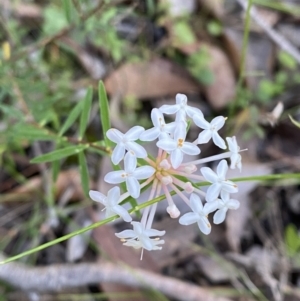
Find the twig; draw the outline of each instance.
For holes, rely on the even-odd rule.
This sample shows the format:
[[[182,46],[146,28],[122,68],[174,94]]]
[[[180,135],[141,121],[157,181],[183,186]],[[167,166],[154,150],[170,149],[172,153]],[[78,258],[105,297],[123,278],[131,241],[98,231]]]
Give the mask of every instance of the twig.
[[[179,280],[139,269],[130,269],[120,264],[104,263],[98,264],[92,263],[70,264],[60,264],[43,267],[29,267],[23,264],[14,262],[0,266],[0,279],[1,279],[16,287],[26,291],[37,291],[41,292],[50,291],[58,291],[64,288],[82,286],[100,283],[118,283],[137,288],[150,288],[155,289],[167,295],[172,298],[188,301],[229,301],[229,299],[215,296],[207,290],[192,284],[185,283]],[[3,260],[2,256],[0,254],[0,259]]]
[[[300,64],[300,53],[294,45],[290,43],[287,39],[278,33],[272,28],[260,17],[258,12],[257,11],[253,6],[250,11],[250,15],[253,20],[266,32],[273,42],[277,44],[281,49],[285,51],[289,54]],[[245,10],[247,9],[247,5],[249,0],[236,0],[243,8]]]

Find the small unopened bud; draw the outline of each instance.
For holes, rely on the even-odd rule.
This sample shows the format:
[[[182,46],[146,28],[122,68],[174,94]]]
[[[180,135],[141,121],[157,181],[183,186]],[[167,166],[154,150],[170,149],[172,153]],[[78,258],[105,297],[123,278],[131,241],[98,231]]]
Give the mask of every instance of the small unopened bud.
[[[190,164],[184,167],[184,171],[189,174],[191,174],[195,172],[196,170],[197,172],[197,168],[196,165],[192,164]]]
[[[194,188],[190,182],[186,182],[188,183],[185,183],[185,187],[184,188],[185,192],[189,193],[189,194],[193,192],[194,190]]]
[[[169,176],[163,176],[161,179],[162,184],[167,185],[171,184],[173,182],[172,177],[168,175]]]
[[[165,159],[161,161],[159,165],[159,166],[165,170],[169,170],[171,167],[170,162],[169,164],[168,160]]]
[[[176,206],[175,204],[172,205],[167,207],[167,209],[166,209],[169,214],[171,218],[178,218],[180,214],[180,212]]]

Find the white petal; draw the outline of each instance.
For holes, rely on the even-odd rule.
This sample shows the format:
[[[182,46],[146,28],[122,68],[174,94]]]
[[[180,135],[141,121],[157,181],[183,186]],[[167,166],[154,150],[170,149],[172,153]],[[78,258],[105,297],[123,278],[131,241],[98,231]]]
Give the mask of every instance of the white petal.
[[[212,131],[210,130],[203,130],[198,136],[198,138],[197,143],[199,144],[203,144],[209,142],[210,138],[211,140],[212,135]]]
[[[216,131],[213,131],[212,134],[212,139],[215,145],[216,145],[220,148],[222,149],[226,149],[226,145],[224,139],[222,138],[221,137]]]
[[[133,175],[136,179],[140,180],[149,178],[154,174],[155,170],[152,166],[142,166],[138,168],[133,172]]]
[[[230,194],[227,192],[223,190],[222,189],[220,196],[221,194],[221,198],[224,203],[227,203],[228,202],[230,198]]]
[[[227,180],[226,181],[222,181],[222,188],[220,189],[224,190],[229,193],[234,193],[238,192],[238,188],[236,184],[234,182]]]
[[[230,167],[231,169],[235,169],[237,166],[239,169],[239,165],[241,165],[241,155],[237,153],[233,153],[230,157],[231,164]]]
[[[203,118],[203,114],[201,110],[200,109],[189,106],[188,107],[187,105],[185,110],[188,116],[192,118],[193,118],[194,115],[199,116],[197,117]]]
[[[121,144],[117,144],[113,151],[111,158],[112,161],[114,165],[115,165],[119,164],[121,160],[123,160],[125,153],[125,148],[123,143],[119,143]]]
[[[151,128],[142,133],[140,137],[140,140],[145,141],[153,141],[158,138],[161,133],[159,129],[160,128],[154,127],[152,128]]]
[[[207,215],[212,212],[213,212],[218,209],[219,201],[217,200],[214,201],[208,202],[204,205],[203,211],[205,212],[206,216]]]
[[[239,148],[237,144],[236,137],[234,136],[232,137],[228,137],[226,138],[228,145],[228,147],[231,152],[235,152],[235,153],[239,151]]]
[[[127,177],[126,180],[126,187],[130,195],[134,198],[138,198],[140,194],[140,185],[137,179],[133,177]]]
[[[89,194],[90,198],[94,201],[99,202],[103,204],[105,203],[103,203],[106,197],[105,195],[97,191],[91,190],[90,189]]]
[[[177,143],[172,139],[164,139],[160,140],[156,143],[157,147],[158,147],[168,152],[175,150],[177,147]]]
[[[205,217],[201,218],[198,222],[198,226],[201,232],[205,234],[206,235],[210,234],[211,230],[211,226],[207,218]]]
[[[228,170],[228,165],[226,160],[221,160],[218,165],[217,168],[217,174],[220,179],[224,179],[226,178],[226,174]]]
[[[196,114],[193,116],[193,120],[196,125],[201,128],[205,130],[209,130],[210,128],[210,123],[205,120],[204,117],[198,114]]]
[[[215,130],[217,131],[223,127],[225,123],[225,119],[226,120],[223,116],[217,116],[219,117],[215,117],[211,122],[211,126],[214,127]]]
[[[182,152],[186,153],[184,154],[193,155],[198,155],[200,152],[199,146],[198,148],[195,144],[188,142],[184,142],[183,146],[181,148]]]
[[[130,214],[127,212],[128,211],[121,206],[117,205],[113,207],[113,211],[117,214],[126,222],[131,222],[132,220],[132,216],[131,218]]]
[[[201,200],[199,196],[194,193],[192,193],[190,197],[190,206],[193,211],[194,212],[200,214],[203,212],[203,205]]]
[[[124,238],[122,239],[131,238],[135,238],[137,237],[136,233],[132,230],[125,230],[119,233],[115,233],[115,235],[119,238]]]
[[[147,157],[147,153],[145,149],[142,146],[135,142],[127,142],[126,145],[127,150],[129,151],[133,151],[135,154],[137,158],[145,158]]]
[[[116,186],[117,187],[114,187],[108,191],[107,196],[107,201],[110,205],[114,206],[112,205],[117,205],[119,203],[120,195],[120,188]]]
[[[164,132],[169,133],[174,133],[174,131],[177,125],[176,122],[170,122],[172,123],[165,124],[163,130],[164,128]]]
[[[177,93],[175,98],[176,100],[176,104],[187,104],[187,96],[185,94]]]
[[[207,181],[211,183],[217,182],[218,181],[218,177],[216,173],[211,169],[207,167],[202,167],[200,170],[202,174]]]
[[[207,191],[206,198],[206,199],[208,202],[215,201],[218,197],[222,188],[223,188],[221,184],[219,183],[215,183],[210,186],[209,187]]]
[[[230,199],[229,202],[228,201],[226,205],[228,209],[235,210],[239,208],[240,206],[240,202],[234,199]]]
[[[225,219],[227,210],[226,206],[225,208],[223,208],[217,211],[214,215],[213,220],[214,224],[218,224],[222,223]]]
[[[199,221],[199,215],[193,212],[188,212],[190,213],[187,213],[180,217],[179,222],[182,225],[190,225]]]
[[[121,171],[115,171],[107,173],[104,178],[104,181],[111,184],[118,184],[124,182],[126,179],[126,172],[123,170],[119,170]]]
[[[142,242],[137,240],[128,240],[124,243],[122,244],[125,246],[133,247],[135,249],[139,249],[143,247]]]
[[[138,140],[141,134],[145,129],[143,127],[139,126],[135,126],[133,127],[125,133],[126,140],[127,138],[129,141],[133,141]]]
[[[179,140],[177,139],[182,139],[184,141],[186,137],[186,125],[185,123],[181,121],[182,122],[178,122],[178,124],[176,126],[174,133],[174,139],[176,143]]]
[[[173,150],[170,157],[171,163],[173,167],[174,169],[175,167],[175,169],[179,167],[183,160],[183,154],[181,150],[180,149],[176,149],[174,150]]]
[[[165,235],[166,231],[161,231],[154,229],[146,229],[144,232],[145,235],[149,237],[154,237],[161,236]]]
[[[133,225],[134,232],[139,235],[141,235],[143,233],[144,229],[144,226],[140,223],[142,222],[138,222],[134,221],[130,223]]]
[[[151,119],[154,126],[154,127],[158,127],[158,128],[163,124],[165,123],[163,115],[159,109],[155,108],[153,110],[152,108],[151,115]]]
[[[177,112],[180,108],[180,106],[178,105],[164,105],[159,108],[159,109],[162,113],[169,114],[173,114]]]
[[[139,238],[143,246],[143,248],[149,251],[153,250],[152,249],[152,243],[150,238],[146,236],[142,235],[144,236],[140,236]]]
[[[126,172],[127,173],[131,174],[132,173],[135,171],[137,164],[137,160],[135,154],[130,151],[125,155],[124,162],[124,168]]]
[[[124,136],[125,135],[118,130],[113,128],[107,131],[106,135],[109,139],[115,143],[117,143],[121,142]]]

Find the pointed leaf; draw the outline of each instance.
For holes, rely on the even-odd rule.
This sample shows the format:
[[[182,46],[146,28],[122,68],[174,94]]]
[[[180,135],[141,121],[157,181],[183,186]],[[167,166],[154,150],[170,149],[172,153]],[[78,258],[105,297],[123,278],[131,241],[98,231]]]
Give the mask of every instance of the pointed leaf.
[[[66,18],[69,23],[73,23],[77,21],[78,17],[77,12],[73,4],[73,1],[71,0],[63,0],[62,2],[64,11],[65,13]]]
[[[26,139],[31,140],[56,140],[58,137],[54,134],[50,132],[46,129],[37,127],[29,124],[25,124],[21,123],[13,127],[11,134],[14,138]]]
[[[61,128],[60,133],[59,131],[59,136],[62,136],[73,124],[76,119],[77,119],[81,112],[83,108],[84,101],[81,101],[76,104],[76,105],[71,111],[68,117]]]
[[[88,196],[89,190],[89,175],[88,168],[85,156],[83,151],[78,154],[79,158],[79,165],[81,180],[83,191],[85,196]]]
[[[99,91],[98,89],[99,95],[99,99],[100,111],[101,121],[104,139],[107,147],[112,147],[112,142],[107,138],[106,133],[111,127],[110,120],[109,110],[109,106],[105,88],[104,84],[101,80],[99,83]]]
[[[86,145],[82,145],[76,146],[78,145],[74,146],[69,146],[65,148],[53,151],[49,153],[39,156],[35,158],[30,161],[32,163],[37,163],[52,162],[56,160],[59,160],[81,152],[88,147]]]
[[[79,135],[79,139],[80,141],[83,137],[85,133],[87,126],[91,108],[93,93],[92,87],[89,87],[84,100],[83,109],[81,114],[80,123]]]

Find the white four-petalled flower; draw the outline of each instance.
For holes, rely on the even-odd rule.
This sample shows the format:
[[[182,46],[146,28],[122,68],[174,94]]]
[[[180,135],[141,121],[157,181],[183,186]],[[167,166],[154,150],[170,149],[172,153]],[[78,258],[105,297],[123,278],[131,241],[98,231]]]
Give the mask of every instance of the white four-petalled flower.
[[[120,191],[119,187],[113,187],[113,188],[109,190],[107,196],[106,196],[101,193],[97,191],[89,190],[89,195],[93,201],[99,202],[105,206],[106,214],[106,218],[110,217],[116,214],[123,218],[124,221],[128,222],[132,221],[132,219],[130,215],[126,209],[119,205],[118,205],[120,201]]]
[[[216,173],[211,169],[207,167],[204,167],[200,169],[202,174],[207,181],[213,184],[209,186],[209,187],[206,194],[206,199],[208,202],[215,201],[218,197],[222,190],[223,191],[230,193],[235,193],[239,190],[238,189],[235,183],[226,179],[226,174],[228,170],[228,166],[226,160],[221,160],[223,161],[220,161],[217,167],[217,171]]]
[[[143,158],[147,157],[147,153],[145,149],[140,145],[134,141],[138,140],[142,132],[144,132],[144,128],[140,126],[134,126],[124,134],[119,131],[120,130],[114,129],[109,129],[106,134],[108,138],[112,141],[117,144],[112,153],[111,158],[114,165],[119,164],[121,160],[123,160],[126,150],[131,152],[138,158]]]
[[[168,138],[162,139],[157,142],[157,146],[162,149],[170,153],[170,158],[173,168],[177,169],[182,162],[183,160],[183,154],[192,155],[196,155],[200,153],[200,149],[195,145],[193,143],[187,142],[185,141],[186,137],[186,124],[182,121],[177,123],[177,126],[174,132],[174,139]]]
[[[137,168],[137,159],[131,151],[125,155],[124,164],[124,170],[114,171],[108,173],[103,179],[108,183],[113,184],[117,184],[121,183],[126,182],[126,187],[130,195],[134,198],[138,198],[140,194],[140,185],[138,180],[147,179],[151,177],[154,174],[155,170],[152,166],[142,166]]]

